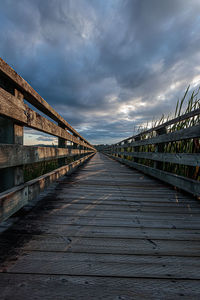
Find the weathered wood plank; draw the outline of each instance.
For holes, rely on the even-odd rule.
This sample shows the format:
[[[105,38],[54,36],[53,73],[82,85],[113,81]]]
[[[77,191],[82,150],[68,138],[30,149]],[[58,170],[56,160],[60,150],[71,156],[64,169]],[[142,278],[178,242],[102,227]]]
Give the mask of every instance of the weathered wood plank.
[[[185,120],[195,116],[200,115],[200,109],[197,109],[182,115],[171,120],[167,121],[162,124],[157,126],[144,131],[134,136],[130,137],[127,138],[119,142],[125,142],[123,143],[130,141],[132,139],[136,138],[136,137],[148,134],[154,131],[157,131],[174,124]]]
[[[168,300],[173,299],[182,300],[183,298],[188,299],[193,299],[198,300],[200,291],[199,280],[180,280],[172,279],[134,278],[126,278],[90,276],[77,276],[55,275],[48,276],[36,274],[14,274],[0,273],[0,285],[2,300],[11,299],[19,300],[24,299],[28,299],[32,300],[45,298],[49,300],[62,299],[80,299],[80,294],[82,299],[93,299],[97,300],[108,299],[124,299],[128,300],[139,299],[147,300],[154,299],[164,299]],[[12,282],[12,288],[7,289],[8,282]]]
[[[42,191],[47,187],[53,182],[59,178],[67,173],[69,174],[72,172],[93,154],[90,154],[80,159],[65,166],[59,168],[55,170],[37,178],[19,186],[6,191],[0,194],[0,222],[5,220],[14,213],[30,201],[37,197],[41,191]]]
[[[94,238],[92,237],[105,238],[113,238],[140,239],[144,239],[148,238],[152,240],[156,239],[169,240],[181,240],[196,241],[200,241],[199,227],[198,223],[194,224],[187,222],[186,221],[186,225],[183,219],[180,225],[180,222],[178,228],[172,224],[167,224],[165,220],[159,225],[160,219],[153,222],[148,220],[143,220],[142,224],[132,224],[132,226],[106,226],[102,221],[100,225],[89,224],[89,221],[86,225],[66,224],[66,225],[47,223],[46,220],[42,222],[31,221],[30,223],[24,223],[16,224],[13,230],[14,234],[25,235],[30,236],[39,234],[43,236],[44,234],[53,235],[58,235],[64,238],[72,236]]]
[[[4,168],[21,165],[26,164],[30,164],[45,161],[56,159],[58,158],[71,157],[82,154],[88,154],[92,152],[92,150],[82,150],[66,148],[45,147],[25,146],[18,145],[0,144],[0,168]]]
[[[3,295],[10,296],[16,295],[21,299],[26,298],[28,288],[34,298],[42,296],[37,292],[40,286],[48,299],[48,286],[57,299],[62,293],[63,281],[59,286],[58,280],[67,280],[64,286],[70,290],[71,299],[79,299],[80,292],[83,299],[139,299],[179,299],[185,295],[186,299],[198,298],[200,294],[199,280],[200,276],[199,268],[200,238],[199,203],[192,197],[173,189],[167,185],[116,162],[108,157],[101,154],[96,154],[93,159],[88,161],[84,168],[79,170],[59,183],[55,190],[51,190],[41,202],[22,219],[0,237],[0,247],[5,260],[0,267],[1,271],[0,276]],[[20,281],[24,281],[25,288],[17,287]],[[4,252],[11,247],[10,254],[4,255]],[[15,243],[14,249],[9,245]],[[66,289],[63,297],[66,297]],[[86,284],[88,289],[84,290]]]
[[[34,235],[31,240],[25,244],[23,249],[26,253],[27,251],[62,252],[68,252],[69,261],[74,259],[73,253],[81,252],[77,259],[87,259],[88,257],[86,253],[104,253],[106,250],[106,253],[114,254],[139,255],[147,255],[184,256],[190,256],[200,257],[200,241],[193,241],[191,244],[191,240],[187,241],[167,240],[154,239],[152,240],[147,237],[142,239],[110,238],[100,238],[94,237],[90,238],[83,236],[70,236],[65,238],[62,236],[50,235]],[[114,257],[110,257],[110,261],[114,261],[116,259]]]
[[[18,260],[15,265],[9,267],[9,273],[23,273],[52,274],[92,276],[130,277],[135,278],[145,277],[146,278],[162,278],[169,279],[167,278],[190,279],[200,279],[200,261],[195,257],[167,256],[158,256],[126,255],[108,255],[110,254],[98,255],[87,255],[87,262],[85,256],[82,260],[79,253],[73,253],[74,258],[69,259],[69,253],[51,252],[45,252],[45,255],[39,252],[30,252],[32,253],[27,253]]]
[[[113,152],[113,154],[125,155],[127,156],[141,158],[148,159],[156,161],[173,163],[185,165],[194,166],[200,166],[200,154],[198,153],[178,153],[174,154],[170,153],[148,152],[119,152],[115,151],[117,152]]]
[[[180,198],[178,203],[175,198],[174,201],[162,201],[159,199],[158,201],[154,201],[154,199],[148,201],[144,200],[140,201],[140,199],[132,199],[132,201],[126,197],[126,200],[122,198],[107,198],[105,201],[104,197],[98,197],[98,200],[95,196],[93,197],[76,196],[66,195],[65,198],[58,196],[55,204],[54,199],[48,199],[48,205],[44,208],[50,210],[56,207],[60,207],[64,204],[72,203],[75,204],[90,204],[97,203],[100,208],[103,204],[107,207],[111,206],[114,207],[114,210],[118,210],[118,208],[122,208],[119,210],[129,210],[129,208],[141,208],[142,211],[149,210],[155,211],[157,209],[168,212],[172,211],[175,212],[191,211],[192,214],[200,210],[200,206],[198,209],[196,201],[192,201],[189,205],[188,200],[183,202]],[[172,206],[174,202],[174,206]]]
[[[200,125],[197,125],[195,126],[173,132],[161,135],[147,139],[142,140],[133,142],[132,141],[129,145],[129,147],[133,147],[145,145],[157,144],[171,142],[182,140],[195,138],[199,137],[200,129]],[[124,145],[116,145],[115,148],[119,149],[124,148],[124,146]],[[127,145],[125,145],[125,147],[127,147]]]
[[[26,186],[24,186],[24,188],[15,187],[7,191],[7,193],[0,193],[0,222],[1,222],[6,219],[12,215],[17,211],[28,203],[28,187]]]
[[[49,105],[32,87],[20,76],[1,58],[0,59],[0,71],[11,83],[12,84],[20,91],[21,91],[27,101],[28,101],[37,108],[55,121],[59,123],[61,123],[70,131],[76,136],[80,138],[81,140],[87,142],[85,143],[93,147],[67,122]]]
[[[18,100],[13,96],[7,92],[0,88],[0,115],[11,118],[13,120],[20,123],[25,126],[53,135],[59,137],[88,148],[94,150],[93,147],[72,135],[68,132],[51,121],[34,111],[25,104],[18,105]]]
[[[178,229],[185,229],[200,230],[199,218],[194,219],[194,217],[185,216],[185,218],[180,218],[180,214],[178,217],[174,216],[174,218],[164,217],[158,214],[145,214],[147,215],[135,214],[133,212],[132,220],[129,215],[127,219],[120,217],[120,214],[115,212],[113,219],[111,212],[104,217],[103,212],[101,213],[89,212],[87,215],[87,212],[83,212],[71,211],[69,208],[69,214],[63,215],[50,216],[51,212],[46,219],[44,216],[39,222],[32,219],[30,219],[31,223],[35,225],[38,228],[46,225],[50,226],[57,225],[64,228],[68,225],[72,225],[85,226],[88,224],[95,227],[103,226],[107,227],[109,226],[114,227],[139,228],[140,230],[143,228],[155,228]],[[23,226],[27,225],[24,222]]]
[[[120,203],[116,204],[115,203],[111,204],[107,204],[106,200],[102,199],[91,202],[87,201],[84,201],[84,199],[79,200],[75,200],[71,202],[65,202],[65,204],[61,202],[59,205],[56,205],[56,208],[62,207],[62,213],[58,212],[63,215],[70,212],[69,210],[75,210],[79,211],[79,210],[83,213],[94,213],[98,212],[98,215],[102,211],[106,212],[106,216],[110,211],[110,216],[111,216],[115,217],[115,212],[119,214],[123,218],[130,216],[134,216],[134,212],[138,214],[138,216],[144,214],[152,212],[152,214],[162,214],[163,219],[166,215],[176,216],[180,215],[183,217],[187,216],[188,214],[195,218],[195,216],[200,218],[200,207],[198,208],[195,206],[188,205],[188,207],[184,205],[185,206],[178,205],[164,206],[148,205],[148,206],[142,203],[140,204],[135,203],[129,204]],[[54,206],[50,204],[47,208],[52,211],[52,215],[54,210],[53,211]]]
[[[136,168],[136,169],[156,178],[163,181],[168,183],[192,194],[199,197],[200,195],[200,182],[184,177],[164,171],[156,169],[140,164],[127,160],[116,157],[112,155],[108,155],[111,156],[116,160],[129,166]]]

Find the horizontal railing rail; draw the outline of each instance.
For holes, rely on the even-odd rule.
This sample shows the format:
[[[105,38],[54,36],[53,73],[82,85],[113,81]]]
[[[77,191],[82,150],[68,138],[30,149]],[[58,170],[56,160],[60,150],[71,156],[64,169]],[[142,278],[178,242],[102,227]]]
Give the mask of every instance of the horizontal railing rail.
[[[171,125],[173,125],[179,122],[187,120],[191,118],[192,117],[198,116],[199,118],[200,113],[200,109],[197,109],[190,112],[184,114],[175,118],[165,122],[157,126],[153,127],[138,134],[131,137],[129,137],[119,142],[124,142],[128,141],[133,138],[134,139],[140,137],[142,135],[148,134],[153,132],[157,132]]]
[[[168,121],[162,124],[139,133],[110,146],[106,146],[101,150],[109,156],[125,164],[145,173],[190,193],[198,197],[200,196],[200,109],[197,109]]]
[[[66,173],[70,173],[96,152],[96,149],[53,109],[35,90],[4,61],[0,57],[0,222],[6,219],[34,198],[51,183]],[[23,142],[24,132],[24,127],[28,127],[58,138],[58,146],[41,146],[25,146]],[[25,180],[25,174],[27,169],[31,171],[35,168],[39,169],[33,180]],[[53,163],[49,170],[44,164]],[[30,102],[32,107],[28,106]],[[35,107],[37,111],[32,108]]]
[[[4,86],[7,89],[14,94],[14,90],[16,89],[17,90],[23,95],[25,99],[39,110],[64,127],[72,133],[74,134],[74,136],[78,137],[83,141],[84,141],[89,145],[91,144],[81,136],[74,128],[55,111],[37,92],[19,75],[2,59],[0,57],[0,72],[1,82]]]

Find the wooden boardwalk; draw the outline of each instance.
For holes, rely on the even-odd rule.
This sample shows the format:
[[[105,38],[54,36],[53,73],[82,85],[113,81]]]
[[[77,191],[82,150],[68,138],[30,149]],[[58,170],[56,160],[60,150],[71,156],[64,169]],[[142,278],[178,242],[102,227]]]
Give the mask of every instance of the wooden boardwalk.
[[[32,210],[9,229],[0,235],[1,256],[2,260],[0,270],[0,300],[28,299],[125,299],[200,299],[200,206],[198,201],[186,194],[178,192],[171,187],[117,162],[101,154],[97,153],[93,158],[71,176],[66,177]]]

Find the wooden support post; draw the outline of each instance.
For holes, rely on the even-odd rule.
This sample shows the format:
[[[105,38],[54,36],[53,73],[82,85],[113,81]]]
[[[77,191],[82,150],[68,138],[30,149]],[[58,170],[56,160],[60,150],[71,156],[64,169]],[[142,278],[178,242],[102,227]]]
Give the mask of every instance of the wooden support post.
[[[125,147],[124,148],[124,152],[128,152],[128,142],[127,140],[124,144],[124,146],[127,146]],[[124,155],[124,159],[128,159],[128,155]]]
[[[24,135],[24,127],[20,125],[15,123],[14,126],[14,144],[23,145]],[[23,166],[19,166],[19,167],[14,168],[14,185],[19,185],[23,183],[24,183],[24,175]],[[23,98],[24,98],[22,93],[15,89],[15,96],[19,101],[23,102]]]
[[[134,151],[134,147],[131,147],[130,152],[133,153]],[[134,139],[132,139],[131,138],[130,143],[133,143],[134,141]],[[135,158],[131,157],[131,160],[134,161],[134,159]]]
[[[139,152],[139,150],[140,146],[137,146],[133,148],[135,152]],[[139,136],[135,138],[135,141],[140,141],[141,140],[141,136]],[[134,159],[135,160],[133,161],[138,163],[139,160],[140,159],[135,157]]]
[[[121,152],[121,147],[119,147],[117,150],[118,153]],[[116,155],[120,158],[121,158],[121,155],[119,154]],[[119,145],[118,146],[121,146],[121,142],[117,144]]]
[[[108,151],[108,153],[110,153],[112,155],[116,156],[115,151],[116,151],[115,147],[116,148],[114,144],[113,147],[112,145]]]
[[[82,149],[83,151],[84,147],[78,144],[73,143],[72,149],[73,148],[74,149],[78,149],[79,150],[77,155],[75,157],[74,155],[74,160],[80,159],[82,157],[81,152]],[[77,136],[74,134],[73,133],[74,136],[81,140],[83,139],[81,139]]]
[[[65,148],[69,147],[67,145],[67,140],[66,140],[62,138],[58,138],[58,148]],[[68,163],[67,160],[67,158],[60,158],[59,157],[58,162],[59,167],[63,166]],[[58,123],[58,124],[61,128],[66,129],[66,127],[62,124]]]
[[[123,152],[124,152],[124,148],[122,147],[121,148],[120,151],[122,154]],[[125,157],[123,156],[125,155],[121,154],[120,157],[123,158]],[[121,142],[121,146],[125,143],[123,142]]]
[[[120,150],[120,148],[118,148],[120,144],[118,143],[116,146],[116,157],[119,157],[118,153]]]
[[[0,118],[0,143],[7,144],[14,144],[23,145],[23,135],[24,133],[23,126],[20,125],[15,123],[11,120]],[[24,175],[23,166],[17,166],[19,167],[6,168],[1,170],[0,173],[0,180],[1,184],[0,191],[3,191],[17,185],[24,183]],[[23,95],[19,91],[15,89],[14,91],[15,95],[15,98],[19,101],[23,102]]]
[[[164,151],[164,149],[165,143],[159,143],[161,144],[157,144],[155,147],[155,152],[163,153]],[[154,168],[161,169],[162,171],[163,167],[163,162],[155,161],[154,162]],[[166,134],[167,132],[166,127],[164,127],[156,131],[157,136],[159,135]]]

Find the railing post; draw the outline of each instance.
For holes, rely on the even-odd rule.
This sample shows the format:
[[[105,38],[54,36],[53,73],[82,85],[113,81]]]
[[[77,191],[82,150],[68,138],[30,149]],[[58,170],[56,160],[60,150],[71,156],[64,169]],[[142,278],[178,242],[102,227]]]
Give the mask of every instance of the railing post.
[[[140,146],[137,146],[133,148],[134,150],[134,152],[139,152],[139,150]],[[140,141],[141,140],[141,136],[139,136],[135,138],[135,141]],[[138,157],[134,157],[134,162],[138,163],[139,159]]]
[[[58,138],[58,147],[61,148],[68,148],[67,144],[67,140],[66,140],[62,138]],[[66,163],[66,158],[59,158],[58,161],[58,165],[61,166],[65,165]],[[62,129],[66,129],[66,127],[62,124],[58,123],[58,124]]]
[[[120,147],[120,151],[118,151],[122,153],[123,152],[122,149],[124,148]],[[123,158],[123,155],[121,154],[118,155],[120,156],[118,157]],[[121,141],[119,145],[122,146],[122,142]]]
[[[120,150],[119,145],[119,144],[118,142],[115,148],[116,153],[115,154],[116,157],[119,157],[119,154],[118,154]]]
[[[114,156],[116,156],[116,152],[115,154],[116,150],[116,146],[114,144],[113,146],[111,145],[108,151],[108,154],[110,150],[110,154]]]
[[[121,146],[120,152],[123,153],[124,151],[124,147],[122,147]],[[124,156],[122,153],[120,156],[123,160]],[[120,143],[121,145],[122,146],[123,146],[124,142]]]
[[[128,152],[128,144],[129,144],[127,140],[124,144],[124,146],[127,146],[125,147],[124,148],[124,152]],[[124,159],[128,159],[128,155],[124,155]]]
[[[1,118],[0,121],[0,143],[7,144],[14,144],[23,145],[23,138],[24,130],[22,125],[15,123],[12,121],[7,119]],[[24,183],[24,175],[23,166],[19,166],[17,167],[7,168],[2,170],[0,174],[1,187],[3,191],[17,185]],[[19,102],[23,102],[23,94],[17,90],[15,88],[14,93],[16,98]]]
[[[79,158],[80,156],[81,158],[82,152],[83,151],[81,151],[83,147],[78,144],[74,143],[73,144],[72,148],[75,149],[79,150],[78,151],[77,154],[74,158],[75,160]],[[77,137],[80,141],[80,138],[76,135],[73,133],[73,136]]]
[[[155,147],[155,152],[159,152],[160,153],[164,152],[164,149],[165,143],[159,143],[161,144],[156,144]],[[167,131],[166,127],[162,127],[162,128],[157,130],[156,133],[157,137],[159,135],[166,134],[167,132]],[[154,168],[161,169],[162,169],[163,165],[163,162],[155,161],[154,162]]]

